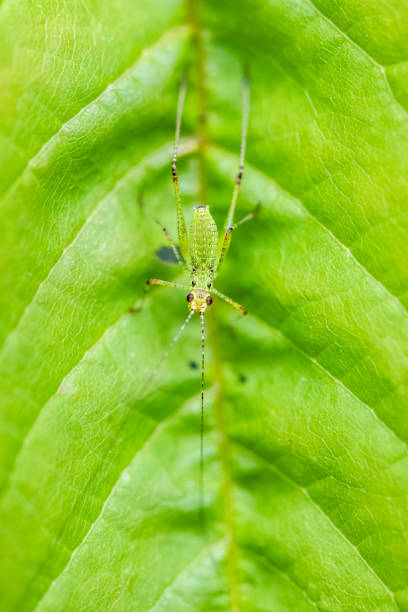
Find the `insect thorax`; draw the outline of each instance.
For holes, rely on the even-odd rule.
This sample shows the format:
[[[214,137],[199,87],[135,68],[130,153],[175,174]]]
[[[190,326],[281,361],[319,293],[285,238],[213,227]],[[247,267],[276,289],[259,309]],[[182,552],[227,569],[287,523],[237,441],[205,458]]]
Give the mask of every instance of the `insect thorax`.
[[[216,264],[219,238],[216,224],[209,211],[209,207],[200,206],[194,209],[189,234],[189,252],[191,264],[191,271],[193,278],[195,278],[198,286],[206,287],[211,278],[214,276],[214,271]]]

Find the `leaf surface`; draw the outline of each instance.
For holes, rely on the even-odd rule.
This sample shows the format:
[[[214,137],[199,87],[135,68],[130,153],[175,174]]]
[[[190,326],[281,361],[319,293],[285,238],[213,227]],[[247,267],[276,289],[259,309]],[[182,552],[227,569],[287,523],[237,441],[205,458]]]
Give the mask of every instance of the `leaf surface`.
[[[207,0],[200,3],[200,22],[192,33],[188,19],[194,4],[163,0],[154,3],[73,1],[67,5],[4,0],[0,7],[2,93],[0,97],[0,549],[0,589],[3,611],[129,610],[162,612],[408,610],[408,221],[406,203],[408,169],[407,2],[305,0]],[[180,151],[181,189],[188,219],[200,193],[199,142],[195,134],[200,111],[194,37],[198,30],[203,46],[207,119],[205,154],[206,193],[218,226],[222,227],[239,161],[242,67],[250,66],[252,88],[247,160],[236,220],[262,202],[259,216],[233,233],[232,247],[215,287],[249,308],[245,318],[215,300],[206,318],[204,530],[199,513],[200,351],[199,321],[192,320],[167,359],[163,358],[187,313],[184,291],[156,288],[143,298],[145,278],[177,279],[178,272],[154,254],[164,245],[157,218],[175,235],[175,208],[169,172],[179,79],[187,69],[189,84]]]

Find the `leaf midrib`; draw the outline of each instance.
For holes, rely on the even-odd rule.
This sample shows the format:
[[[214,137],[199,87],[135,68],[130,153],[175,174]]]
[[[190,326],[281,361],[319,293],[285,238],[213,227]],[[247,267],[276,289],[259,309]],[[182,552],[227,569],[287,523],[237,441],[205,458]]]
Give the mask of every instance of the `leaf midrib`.
[[[318,509],[327,520],[331,526],[351,548],[353,552],[361,561],[384,589],[392,600],[396,610],[400,610],[394,594],[361,553],[358,548],[336,524],[330,516],[323,508],[310,494],[307,487],[303,487],[296,482],[285,472],[279,468],[268,458],[262,455],[259,451],[236,440],[228,437],[229,443],[242,448],[251,453],[260,459],[273,471],[279,476],[285,480],[293,487],[301,491],[303,495],[307,498],[308,502]],[[145,441],[142,447],[137,450],[123,469],[103,502],[100,512],[87,531],[81,541],[72,552],[69,559],[58,575],[54,578],[37,604],[35,610],[38,610],[39,606],[44,599],[54,583],[65,573],[69,570],[70,565],[75,557],[91,535],[97,524],[102,518],[104,511],[119,485],[120,486],[123,475],[139,453],[146,449],[149,445],[167,424],[181,412],[186,402],[192,399],[187,397],[187,401],[182,404],[170,415],[160,423],[156,427],[149,437]],[[171,582],[173,582],[177,579],[178,575],[176,575]],[[203,551],[200,551],[197,557],[201,555]],[[234,532],[229,535],[235,537]],[[311,596],[306,593],[309,600]]]
[[[383,420],[373,407],[363,400],[349,387],[340,379],[335,376],[332,372],[317,359],[308,353],[299,346],[284,332],[282,328],[276,328],[270,324],[270,322],[260,317],[270,328],[279,330],[285,338],[296,351],[316,365],[328,376],[361,404],[369,409],[382,424],[385,428],[393,433],[400,442],[404,444],[405,449],[408,451],[408,443],[399,433]],[[6,485],[1,497],[3,498],[6,493],[14,472],[15,466],[26,439],[35,426],[43,407],[48,403],[55,393],[54,391],[39,410],[37,415],[21,442],[19,451],[14,458],[12,467],[8,476]],[[338,238],[307,209],[299,199],[295,199],[307,214],[316,221],[317,224],[331,236],[334,241],[349,253],[350,251]],[[399,301],[397,297],[389,292],[386,287],[383,286],[380,281],[373,276],[355,259],[353,253],[349,257],[354,259],[356,264],[371,278],[393,299],[397,301],[399,305],[404,312],[404,316],[407,311]],[[104,328],[98,339],[92,345],[86,349],[83,356],[76,362],[64,376],[64,380],[76,368],[83,358],[103,337],[108,328]],[[267,179],[277,185],[282,192],[287,194],[293,199],[292,195],[280,186],[277,182],[255,166],[251,166]],[[112,189],[112,191],[119,182],[123,182],[128,174],[136,170],[132,168],[119,178]],[[216,146],[212,146],[213,149],[232,155],[227,149]],[[118,317],[117,321],[109,326],[109,329],[118,323],[118,322],[125,313],[121,313]],[[108,193],[97,205],[91,216],[108,195]],[[71,243],[64,250],[63,255],[77,237],[76,235]],[[90,217],[89,216],[79,231],[83,229]],[[61,383],[56,386],[57,390]]]
[[[396,604],[394,593],[388,589],[386,585],[367,562],[358,550],[339,528],[338,528],[330,517],[322,508],[310,495],[307,489],[299,485],[286,474],[273,465],[268,462],[271,469],[290,482],[292,486],[294,486],[302,491],[302,492],[313,505],[317,506],[322,513],[326,516],[330,524],[335,530],[341,534],[345,541],[349,544],[371,572],[379,580],[381,584],[391,597],[397,610],[399,608],[397,602]],[[100,512],[80,543],[73,551],[68,562],[61,572],[55,578],[50,585],[37,605],[36,610],[54,583],[64,572],[68,570],[73,558],[75,557],[81,547],[84,545],[91,534],[96,524],[102,516],[107,505],[119,485],[122,476],[128,466],[126,466],[119,476],[111,491],[105,500],[103,504]],[[314,215],[310,213],[306,206],[302,203],[302,207],[309,212],[310,216],[314,218],[319,225],[328,232],[337,243],[350,254],[354,261],[366,274],[380,285],[383,290],[398,301],[405,312],[408,312],[397,296],[395,295],[382,284],[380,280],[370,273],[356,258],[349,248],[338,239],[337,236]],[[367,404],[359,399],[357,395],[352,392],[344,383],[335,377],[317,360],[312,357],[298,347],[280,330],[279,330],[296,350],[300,352],[306,357],[316,364],[330,377],[344,388],[361,403],[369,408],[375,414],[375,410]],[[356,46],[364,53],[381,69],[384,74],[392,96],[397,103],[406,113],[406,109],[396,100],[386,74],[385,67],[382,66],[375,60],[361,47],[357,43],[351,39],[333,22],[318,9],[311,0],[309,1],[322,16],[325,19],[353,44]],[[7,193],[13,188],[15,182],[16,184],[32,161],[32,159],[30,159],[23,171],[17,178],[3,197],[6,197]],[[59,134],[66,124],[63,124],[56,134],[51,137],[41,148],[37,153],[41,152],[43,148],[49,145],[50,141]],[[155,430],[151,436],[146,441],[142,448],[137,451],[138,453],[145,448],[146,444],[161,426],[167,424],[164,420]],[[264,460],[266,459],[248,447],[240,445],[257,455]],[[45,279],[40,285],[35,295],[38,293],[42,284],[46,281],[54,266],[53,266]],[[81,113],[84,110],[82,109],[66,122],[67,123]],[[64,377],[64,378],[77,367],[78,363],[77,362]],[[84,225],[89,221],[90,221],[93,213],[85,220]],[[379,420],[389,429],[391,428],[383,422],[380,417],[376,415]],[[393,433],[407,446],[406,442],[400,438],[396,432]],[[308,598],[315,607],[317,608],[316,604],[308,597]],[[105,92],[103,90],[95,99],[95,100]],[[130,464],[132,462],[137,453],[136,452],[129,463]],[[101,338],[99,338],[92,346],[98,343]],[[117,324],[116,321],[110,328]],[[269,177],[266,177],[270,180],[273,180]],[[201,550],[199,554],[203,554]],[[277,185],[278,183],[274,180]]]

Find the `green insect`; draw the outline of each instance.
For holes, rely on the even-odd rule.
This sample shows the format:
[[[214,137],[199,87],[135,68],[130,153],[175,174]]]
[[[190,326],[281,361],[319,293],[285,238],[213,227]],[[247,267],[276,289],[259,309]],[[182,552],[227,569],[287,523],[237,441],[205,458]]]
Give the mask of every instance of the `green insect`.
[[[186,90],[186,80],[183,81],[179,92],[174,150],[172,165],[172,177],[175,193],[177,217],[177,229],[180,254],[167,228],[162,228],[178,262],[188,276],[188,283],[177,283],[154,278],[147,281],[147,285],[161,285],[181,288],[188,291],[186,298],[190,312],[171,343],[176,342],[195,312],[199,313],[201,321],[201,450],[200,461],[202,478],[203,460],[204,389],[204,369],[205,337],[204,314],[213,301],[212,294],[224,300],[240,311],[243,315],[247,314],[246,309],[214,288],[213,283],[224,261],[230,245],[232,233],[238,226],[254,217],[258,208],[237,223],[233,222],[237,199],[243,175],[249,112],[250,91],[248,78],[244,78],[243,87],[243,105],[240,161],[231,202],[221,235],[219,236],[216,224],[210,212],[209,206],[199,205],[194,209],[190,227],[188,232],[183,211],[177,171],[177,156],[182,114]]]

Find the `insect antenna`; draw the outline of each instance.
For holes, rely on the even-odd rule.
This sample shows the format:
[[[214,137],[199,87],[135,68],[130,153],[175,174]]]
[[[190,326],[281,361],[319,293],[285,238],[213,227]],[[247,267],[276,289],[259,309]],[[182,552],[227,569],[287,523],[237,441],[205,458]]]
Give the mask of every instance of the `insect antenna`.
[[[144,386],[145,391],[148,388],[160,369],[162,365],[168,357],[171,350],[178,340],[188,323],[192,317],[195,311],[191,310],[185,320],[180,327],[177,333],[174,337],[169,344],[167,348],[160,358],[147,380]]]
[[[200,518],[202,523],[204,526],[204,451],[204,393],[205,371],[205,335],[204,316],[204,312],[200,312],[201,326],[201,403],[200,426],[200,473],[199,490],[200,500],[199,498]]]
[[[193,315],[195,311],[191,310],[186,318],[184,322],[180,327],[176,335],[171,342],[168,348],[167,353],[168,355],[168,353],[179,338],[181,334],[190,320]]]

